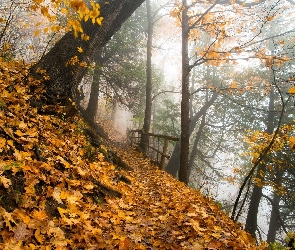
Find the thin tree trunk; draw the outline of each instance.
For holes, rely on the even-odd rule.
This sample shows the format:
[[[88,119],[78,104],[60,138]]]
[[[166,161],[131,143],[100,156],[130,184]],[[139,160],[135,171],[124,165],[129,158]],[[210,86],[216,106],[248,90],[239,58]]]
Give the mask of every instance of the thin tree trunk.
[[[277,194],[276,192],[273,192],[272,208],[270,220],[268,233],[267,236],[267,241],[268,243],[275,242],[276,233],[280,226],[279,217],[279,206],[280,198]]]
[[[94,58],[96,65],[95,70],[94,68],[93,79],[91,85],[91,89],[90,96],[89,100],[88,105],[85,111],[86,111],[88,118],[95,122],[95,117],[97,112],[98,106],[98,99],[100,88],[99,89],[101,77],[102,73],[101,68],[102,64],[103,66],[102,50],[99,50],[98,53],[95,54]]]
[[[272,208],[269,226],[267,237],[267,241],[268,243],[273,242],[275,242],[276,234],[278,230],[280,227],[280,205],[279,207],[280,200],[280,196],[274,191],[273,190]],[[279,167],[277,167],[275,181],[276,185],[278,185],[278,186],[282,184],[282,180],[283,172]]]
[[[258,211],[260,202],[262,195],[262,191],[263,187],[255,185],[254,186],[253,191],[250,200],[249,210],[248,211],[246,220],[245,229],[248,232],[255,238],[256,238],[257,223]],[[274,92],[273,87],[272,87],[270,92],[269,103],[269,109],[266,124],[267,125],[266,132],[270,134],[273,133],[274,127]],[[260,171],[265,172],[266,170],[265,166],[261,165],[257,170],[257,174],[256,177],[258,178],[262,178],[260,175]]]
[[[112,106],[111,119],[113,123],[113,127],[115,124],[116,117],[117,111],[117,103],[116,99],[113,99],[112,102]]]
[[[148,152],[147,151],[147,147],[149,139],[149,136],[146,134],[150,132],[151,119],[152,113],[152,52],[153,24],[153,19],[151,13],[151,9],[150,0],[146,0],[147,18],[148,22],[147,35],[147,52],[146,73],[146,101],[145,114],[143,128],[143,134],[141,140],[141,148],[144,153]]]

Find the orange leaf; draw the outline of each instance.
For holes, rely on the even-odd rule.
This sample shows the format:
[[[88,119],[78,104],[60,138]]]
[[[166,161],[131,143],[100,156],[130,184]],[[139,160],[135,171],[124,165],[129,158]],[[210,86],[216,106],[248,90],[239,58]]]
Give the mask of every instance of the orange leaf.
[[[43,210],[34,210],[33,215],[34,218],[42,221],[46,219],[47,217],[47,215],[45,211]]]
[[[289,94],[295,94],[295,86],[291,87],[288,91]]]
[[[289,140],[290,147],[293,149],[295,149],[295,137],[290,137]]]
[[[130,248],[130,242],[127,238],[122,241],[120,241],[119,246],[119,250],[129,250]]]
[[[34,33],[34,36],[38,36],[40,32],[40,30],[36,30]]]

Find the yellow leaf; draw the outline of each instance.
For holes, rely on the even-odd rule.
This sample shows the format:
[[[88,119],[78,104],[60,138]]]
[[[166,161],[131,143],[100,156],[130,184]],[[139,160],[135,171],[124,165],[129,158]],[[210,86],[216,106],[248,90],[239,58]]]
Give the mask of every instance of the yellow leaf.
[[[49,17],[48,8],[49,7],[43,7],[42,5],[41,11],[42,15],[43,15],[47,17]]]
[[[63,203],[60,197],[61,193],[60,189],[57,187],[55,187],[53,193],[52,192],[52,197],[59,203],[63,204]]]
[[[14,145],[13,140],[7,140],[7,144],[13,147]]]
[[[237,82],[233,81],[230,86],[230,88],[237,88]]]
[[[22,159],[22,155],[21,152],[16,149],[15,148],[15,152],[12,154],[14,155],[16,160],[19,161],[23,160]]]
[[[61,13],[66,14],[68,13],[68,10],[66,8],[62,8],[61,11]]]
[[[40,30],[36,30],[34,33],[34,36],[38,36],[40,32]]]
[[[11,180],[3,176],[0,177],[0,182],[5,188],[9,188],[10,184],[11,186],[12,184]]]
[[[89,184],[85,184],[83,187],[88,190],[90,190],[94,188],[94,185],[91,183],[87,183]]]
[[[31,5],[30,8],[31,10],[36,11],[38,8],[38,6],[36,5]],[[28,24],[27,25],[28,27]]]
[[[28,225],[31,223],[31,219],[25,211],[20,209],[15,209],[17,210],[14,210],[13,214],[17,216],[17,217],[21,219],[22,222]]]
[[[13,133],[21,137],[22,136],[25,134],[23,133],[19,130],[18,130],[15,132]]]
[[[289,140],[290,147],[293,149],[295,148],[295,137],[290,137]]]
[[[84,7],[85,5],[85,3],[81,0],[71,0],[70,3],[71,8],[78,10],[79,9]]]
[[[46,220],[47,216],[47,214],[45,210],[34,210],[33,213],[33,218],[43,221],[44,220]]]
[[[43,242],[45,239],[44,235],[42,235],[39,228],[35,231],[34,237],[35,235],[36,240],[41,244],[43,244]]]
[[[100,17],[96,19],[97,24],[101,26],[102,25],[103,17]]]
[[[56,20],[57,16],[56,15],[52,16],[49,15],[51,23],[52,22],[54,22]]]
[[[78,49],[78,52],[82,53],[83,51],[84,50],[80,47],[76,48]]]
[[[80,61],[79,66],[83,67],[87,67],[87,63],[85,62],[81,62]]]
[[[81,39],[85,41],[87,41],[91,38],[83,33],[81,35]]]
[[[45,0],[33,0],[33,2],[38,3],[36,4],[40,4]]]
[[[289,94],[295,94],[295,86],[291,87],[288,91]]]
[[[267,18],[267,21],[270,21],[274,19],[274,16],[271,16]]]

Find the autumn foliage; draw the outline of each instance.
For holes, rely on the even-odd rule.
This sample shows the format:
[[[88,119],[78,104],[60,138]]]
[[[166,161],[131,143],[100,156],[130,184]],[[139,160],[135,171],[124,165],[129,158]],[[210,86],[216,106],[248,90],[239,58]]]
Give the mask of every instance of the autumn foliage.
[[[60,15],[67,19],[67,24],[63,26],[58,25],[57,29],[52,27],[57,27],[54,25],[51,26],[51,29],[58,31],[64,28],[66,32],[72,29],[76,38],[80,33],[83,40],[89,40],[89,36],[84,33],[82,26],[82,22],[87,22],[89,19],[94,24],[102,25],[103,17],[100,16],[100,5],[92,0],[89,7],[83,0],[58,0],[52,1],[48,6],[48,2],[41,0],[33,0],[33,3],[30,7],[30,9],[38,13],[40,13],[45,17],[51,22],[55,22]],[[36,30],[35,36],[39,33],[39,30]],[[55,13],[59,13],[59,16],[55,14]],[[44,31],[48,31],[47,27]]]
[[[142,155],[126,145],[125,148],[119,148],[105,138],[101,138],[78,114],[75,104],[71,99],[68,106],[52,105],[38,105],[38,101],[46,89],[40,77],[37,81],[30,74],[30,65],[7,57],[4,52],[9,51],[9,43],[1,43],[0,72],[0,227],[0,249],[126,249],[262,249],[266,246],[256,246],[254,239],[239,226],[233,222],[213,201],[204,197],[199,191],[193,190],[158,168]],[[83,0],[32,0],[29,10],[38,13],[47,19],[52,26],[36,29],[33,36],[38,36],[40,32],[66,32],[72,30],[75,36],[85,41],[89,40],[89,36],[84,33],[82,22],[90,21],[94,24],[102,25],[103,19],[100,15],[100,5],[91,0],[89,6]],[[87,66],[75,56],[66,65]],[[217,56],[213,50],[200,56],[211,58]],[[39,68],[38,72],[43,76],[43,80],[49,80],[45,70]],[[60,25],[57,19],[67,20],[64,26]],[[77,53],[83,53],[82,47],[77,47]],[[228,60],[227,54],[219,60]],[[289,143],[295,143],[291,137]],[[1,22],[8,24],[4,18]]]
[[[215,205],[213,201],[206,198],[196,191],[179,182],[166,173],[159,170],[140,154],[131,149],[117,149],[109,142],[99,137],[101,146],[92,144],[87,131],[91,130],[79,116],[66,116],[69,107],[45,106],[40,110],[30,106],[30,99],[38,97],[43,90],[42,82],[35,80],[28,75],[28,65],[18,62],[9,62],[1,57],[0,64],[0,96],[0,216],[1,220],[0,249],[206,249],[263,249],[256,246],[254,240]],[[112,155],[119,156],[123,165],[112,159]]]

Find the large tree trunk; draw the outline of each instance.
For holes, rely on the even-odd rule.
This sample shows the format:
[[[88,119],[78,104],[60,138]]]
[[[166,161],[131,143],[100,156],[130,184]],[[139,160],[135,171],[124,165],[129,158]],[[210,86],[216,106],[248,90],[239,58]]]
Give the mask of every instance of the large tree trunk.
[[[152,115],[152,49],[153,27],[153,18],[151,12],[151,7],[150,0],[146,0],[147,18],[148,22],[147,35],[147,52],[146,73],[146,101],[145,114],[143,128],[143,132],[140,144],[143,152],[146,153],[149,142],[149,135],[146,134],[150,132],[151,117]]]
[[[188,167],[188,176],[190,176],[191,172],[194,162],[195,159],[198,152],[198,148],[199,142],[201,138],[201,136],[203,132],[203,128],[205,127],[206,113],[202,116],[202,119],[198,130],[195,138],[193,147],[191,152],[190,155]]]
[[[66,66],[70,59],[77,55],[80,62],[85,62],[88,64],[92,62],[95,53],[106,44],[119,29],[124,22],[141,4],[145,0],[119,0],[121,1],[109,0],[111,1],[101,2],[101,16],[105,17],[101,28],[97,24],[93,25],[90,21],[83,23],[83,32],[90,36],[89,41],[84,41],[78,38],[74,38],[73,32],[70,32],[64,35],[46,55],[36,64],[31,69],[31,74],[37,77],[41,77],[36,72],[38,68],[46,70],[46,74],[50,78],[45,81],[46,85],[46,101],[57,103],[56,102],[65,103],[69,98],[73,98],[75,95],[76,88],[86,72],[87,68],[75,65],[73,66]],[[78,46],[82,48],[84,52],[80,53],[77,50]]]
[[[189,66],[188,47],[188,34],[189,30],[188,23],[188,8],[186,0],[182,0],[183,7],[182,14],[182,19],[181,23],[182,31],[182,89],[181,112],[181,134],[180,141],[181,145],[180,160],[179,176],[179,180],[187,184],[188,182],[188,168],[189,146],[189,139],[190,135],[189,130],[189,102],[190,98],[189,85],[189,74],[190,70]]]

